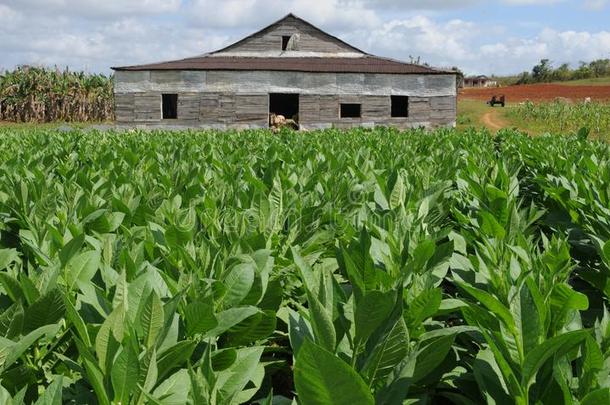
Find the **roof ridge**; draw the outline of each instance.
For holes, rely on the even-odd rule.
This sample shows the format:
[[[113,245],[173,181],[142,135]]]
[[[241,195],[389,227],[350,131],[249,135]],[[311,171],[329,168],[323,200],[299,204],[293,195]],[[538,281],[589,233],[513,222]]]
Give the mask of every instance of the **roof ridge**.
[[[402,60],[390,57],[376,55],[370,54],[366,54],[366,56],[389,61],[406,65],[414,66],[418,67],[425,68],[441,72],[443,72],[446,70],[438,68],[425,64],[419,64],[411,62],[407,62]]]

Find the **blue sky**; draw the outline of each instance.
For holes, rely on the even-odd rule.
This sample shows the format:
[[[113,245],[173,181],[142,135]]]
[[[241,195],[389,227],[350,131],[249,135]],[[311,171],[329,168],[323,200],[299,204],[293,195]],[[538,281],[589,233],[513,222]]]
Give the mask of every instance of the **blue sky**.
[[[579,61],[610,57],[610,0],[289,0],[0,0],[0,68],[11,68],[20,64],[56,65],[96,72],[110,73],[109,66],[143,63],[192,56],[225,46],[291,12],[371,53],[407,60],[412,56],[436,66],[457,66],[469,73],[502,74],[518,73],[530,69],[540,58],[548,58],[555,62],[577,65]]]

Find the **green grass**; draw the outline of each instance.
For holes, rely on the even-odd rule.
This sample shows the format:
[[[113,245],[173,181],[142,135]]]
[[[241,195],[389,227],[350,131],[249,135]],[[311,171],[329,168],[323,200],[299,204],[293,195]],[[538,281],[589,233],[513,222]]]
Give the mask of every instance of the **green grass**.
[[[482,125],[481,118],[490,108],[483,101],[463,99],[458,100],[457,113],[458,113],[457,120],[457,129],[462,130],[473,126],[477,127]]]
[[[495,114],[496,120],[502,123],[506,123],[510,127],[515,126],[508,122],[507,117],[509,109],[513,107],[509,104],[505,108],[497,107],[493,108],[487,105],[484,101],[468,99],[459,99],[458,102],[457,130],[464,130],[473,127],[478,128],[486,126],[483,120],[483,116],[487,113],[491,112]]]

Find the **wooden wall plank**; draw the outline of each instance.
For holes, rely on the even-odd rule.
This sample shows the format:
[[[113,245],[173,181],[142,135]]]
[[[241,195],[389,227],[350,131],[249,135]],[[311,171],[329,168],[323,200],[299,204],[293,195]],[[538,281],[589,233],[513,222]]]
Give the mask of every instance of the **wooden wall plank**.
[[[134,106],[135,108],[135,95],[132,93],[117,93],[114,98],[115,106],[115,118],[118,123],[126,123],[133,122],[135,119]]]
[[[268,127],[268,94],[200,93],[178,93],[178,120],[169,120],[165,121],[161,119],[161,93],[117,93],[115,101],[117,122],[122,124],[132,122],[138,124],[182,125],[224,127]],[[387,125],[403,128],[425,125],[431,127],[445,125],[452,125],[456,119],[456,100],[453,96],[430,97],[409,97],[409,116],[405,118],[391,118],[391,96],[351,95],[300,95],[300,109],[299,122],[305,128],[327,127],[332,126],[344,128],[362,125],[368,126]],[[342,102],[351,103],[358,103],[362,105],[362,118],[340,118],[340,106]]]

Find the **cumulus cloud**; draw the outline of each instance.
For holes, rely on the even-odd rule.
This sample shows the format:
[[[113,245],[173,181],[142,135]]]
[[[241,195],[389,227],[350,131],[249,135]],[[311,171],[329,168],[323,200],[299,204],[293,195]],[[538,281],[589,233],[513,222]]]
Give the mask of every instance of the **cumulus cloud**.
[[[610,4],[610,1],[606,0],[585,0],[584,3],[585,8],[595,11],[604,9],[609,2]]]
[[[83,17],[102,19],[119,15],[132,15],[137,14],[141,15],[160,14],[179,11],[181,4],[181,0],[1,0],[0,3],[4,3],[8,6],[34,14],[40,13],[44,14],[55,13],[65,14]]]
[[[0,68],[11,68],[19,64],[34,64],[55,65],[108,73],[109,67],[175,59],[196,55],[223,47],[287,14],[293,12],[325,30],[371,53],[406,60],[412,57],[442,67],[457,66],[469,73],[515,73],[528,69],[541,58],[548,58],[558,63],[610,57],[610,33],[604,30],[555,29],[539,14],[542,26],[523,28],[521,17],[499,23],[459,9],[482,1],[476,0],[401,0],[142,0],[79,0],[0,0]],[[500,0],[505,4],[516,6],[562,3],[562,0]],[[584,12],[582,6],[598,9],[605,6],[608,0],[589,0],[571,7],[573,12]],[[449,8],[447,12],[427,13],[420,8],[436,9]],[[570,7],[567,1],[553,7]],[[410,11],[401,11],[408,6]]]
[[[469,46],[480,33],[478,26],[474,23],[461,20],[453,20],[443,23],[439,23],[426,16],[418,16],[402,20],[392,20],[369,32],[360,34],[367,37],[361,39],[366,42],[366,49],[374,49],[383,54],[390,54],[406,61],[411,57],[422,57],[424,61],[445,65],[452,65],[473,58]]]
[[[432,10],[452,9],[465,8],[477,4],[484,4],[489,3],[482,0],[365,0],[365,2],[371,5],[382,6],[389,6],[394,8],[407,9]],[[560,3],[568,0],[500,0],[501,3],[511,6],[519,6],[544,5]],[[596,2],[600,0],[592,0]]]
[[[288,2],[281,0],[227,0],[223,1],[213,0],[194,0],[187,6],[187,13],[190,18],[191,23],[202,26],[227,28],[226,27],[260,26],[291,12],[301,17],[325,26],[331,26],[337,29],[341,29],[357,27],[372,27],[380,23],[379,19],[374,9],[366,8],[362,2],[343,0],[295,0]]]

